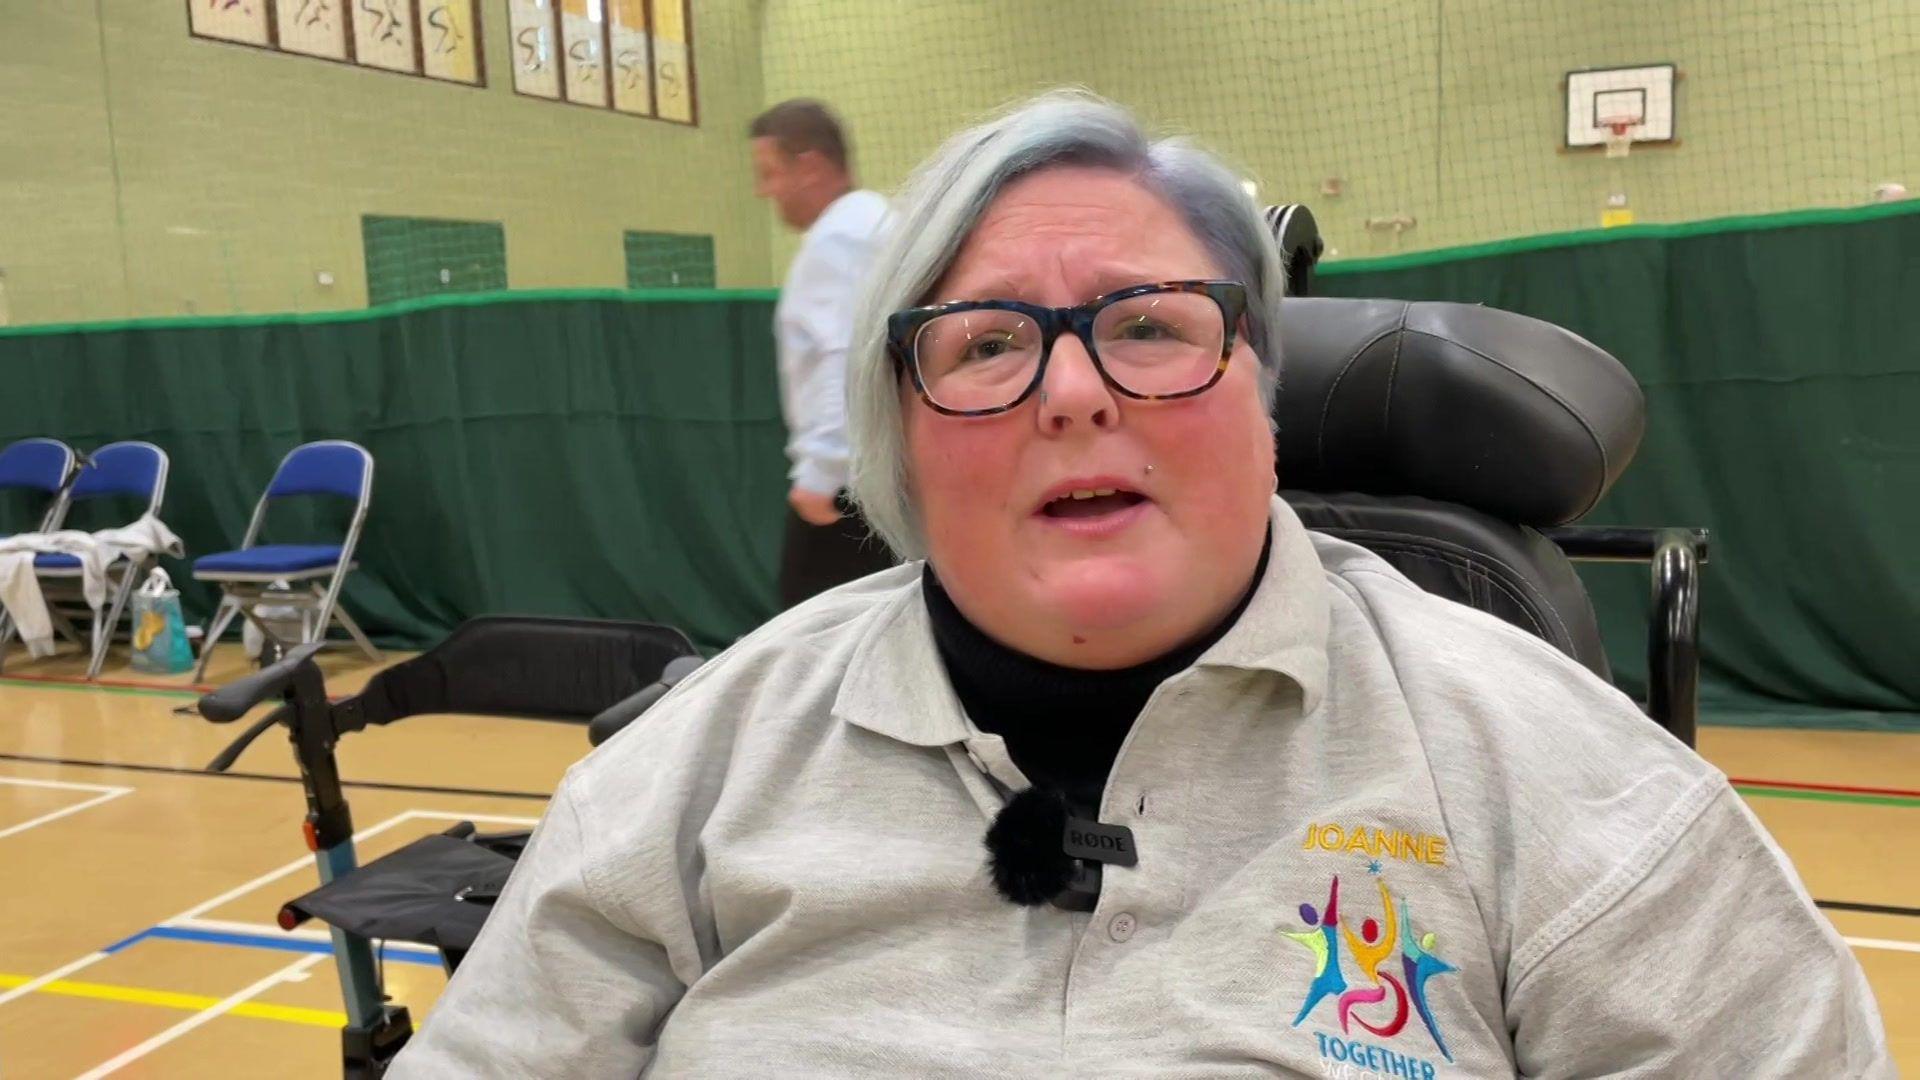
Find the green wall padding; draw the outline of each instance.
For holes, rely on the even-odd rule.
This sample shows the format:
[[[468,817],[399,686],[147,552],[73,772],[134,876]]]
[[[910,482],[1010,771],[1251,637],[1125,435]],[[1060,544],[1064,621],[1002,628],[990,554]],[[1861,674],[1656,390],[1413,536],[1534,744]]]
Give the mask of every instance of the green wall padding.
[[[771,300],[707,295],[685,302],[557,298],[422,306],[350,320],[227,325],[212,321],[97,331],[0,335],[0,442],[42,432],[86,448],[120,438],[149,438],[172,454],[172,477],[164,517],[196,555],[237,547],[254,504],[282,455],[304,440],[347,437],[366,444],[377,460],[372,515],[346,601],[371,632],[397,644],[425,645],[468,617],[488,612],[559,613],[662,621],[680,627],[706,649],[722,645],[772,614],[785,487],[784,440],[772,355]],[[189,587],[190,614],[204,618],[211,592]]]
[[[1918,206],[1755,227],[1626,230],[1617,238],[1391,266],[1325,266],[1316,281],[1320,294],[1475,302],[1531,315],[1570,329],[1620,357],[1646,390],[1650,426],[1636,460],[1588,523],[1705,526],[1714,533],[1702,604],[1705,675],[1726,692],[1866,710],[1920,711],[1920,345],[1920,215]],[[1644,686],[1648,576],[1640,566],[1585,566],[1612,661],[1624,685]]]

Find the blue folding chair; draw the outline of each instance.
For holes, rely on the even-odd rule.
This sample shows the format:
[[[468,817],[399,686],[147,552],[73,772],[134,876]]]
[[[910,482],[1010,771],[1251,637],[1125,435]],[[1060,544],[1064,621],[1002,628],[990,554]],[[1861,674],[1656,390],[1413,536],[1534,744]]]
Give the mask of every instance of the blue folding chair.
[[[356,567],[353,557],[370,504],[374,461],[368,450],[350,441],[328,440],[298,446],[284,458],[256,508],[240,549],[197,558],[193,566],[193,578],[219,586],[223,596],[205,634],[195,680],[203,681],[214,646],[236,616],[252,621],[272,645],[283,651],[301,643],[324,642],[328,628],[336,621],[369,659],[377,662],[383,657],[338,601],[347,574]],[[281,498],[323,496],[353,500],[354,506],[344,537],[339,544],[257,544],[268,505]],[[255,609],[262,604],[297,608],[301,615],[301,641],[283,641]],[[294,589],[269,591],[270,584],[285,581]]]
[[[82,562],[78,556],[61,553],[43,553],[35,555],[34,569],[55,625],[66,636],[79,641],[72,619],[77,615],[90,620],[90,662],[86,678],[98,678],[111,640],[133,592],[155,559],[153,555],[120,558],[106,569],[111,600],[109,614],[97,618],[84,597]],[[170,467],[168,455],[156,445],[141,441],[123,441],[99,448],[83,465],[67,496],[65,515],[87,503],[108,498],[139,499],[142,511],[134,517],[158,513],[162,505]],[[9,626],[0,631],[2,649],[14,630]]]
[[[36,531],[51,531],[59,527],[66,511],[68,490],[74,478],[78,455],[65,443],[49,438],[28,438],[0,447],[0,489],[37,491],[45,496],[45,506]]]
[[[64,519],[69,488],[75,478],[77,454],[65,443],[49,438],[28,438],[11,443],[0,449],[0,490],[37,492],[44,501],[44,507],[36,525],[31,531],[45,532],[57,529]],[[12,636],[14,625],[12,617],[0,608],[0,657],[4,656],[5,644]]]

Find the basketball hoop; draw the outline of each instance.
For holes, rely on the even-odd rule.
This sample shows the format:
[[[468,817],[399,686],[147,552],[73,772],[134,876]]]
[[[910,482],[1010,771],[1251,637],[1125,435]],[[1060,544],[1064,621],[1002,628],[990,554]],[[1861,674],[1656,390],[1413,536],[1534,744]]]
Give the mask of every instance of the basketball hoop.
[[[1639,118],[1631,117],[1614,117],[1599,121],[1599,125],[1608,129],[1605,138],[1605,157],[1610,158],[1623,158],[1628,156],[1633,142],[1631,129],[1640,122]]]

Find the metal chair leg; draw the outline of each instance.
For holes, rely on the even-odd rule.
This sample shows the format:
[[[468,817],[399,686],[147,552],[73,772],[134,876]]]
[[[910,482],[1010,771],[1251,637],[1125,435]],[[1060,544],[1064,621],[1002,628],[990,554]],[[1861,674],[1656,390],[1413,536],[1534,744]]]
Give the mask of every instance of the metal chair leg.
[[[373,644],[357,623],[342,605],[334,610],[333,617],[345,630],[370,661],[377,663],[383,661],[383,654]],[[324,626],[320,632],[324,636]]]
[[[349,614],[340,600],[347,571],[343,567],[333,577],[323,591],[317,581],[310,586],[318,600],[318,610],[312,639],[323,642],[331,625],[337,621],[370,661],[378,662],[383,659],[382,655]]]
[[[95,611],[89,629],[89,659],[87,680],[91,681],[95,676],[103,658],[105,649],[105,630],[104,613]]]
[[[146,562],[136,564],[130,561],[127,566],[120,585],[116,590],[109,612],[103,619],[96,618],[96,639],[94,653],[86,676],[89,681],[97,679],[102,669],[113,638],[135,585],[140,578]]]
[[[195,683],[204,682],[212,653],[217,641],[240,611],[240,602],[228,594],[223,594],[219,605],[210,621],[203,641],[200,658],[193,677]]]
[[[325,610],[328,588],[316,582],[307,582],[308,595],[301,598],[301,629],[303,641],[325,643],[330,623]]]
[[[54,603],[49,602],[47,606],[48,615],[58,637],[63,637],[83,649],[90,648],[90,638],[83,638],[69,615]]]

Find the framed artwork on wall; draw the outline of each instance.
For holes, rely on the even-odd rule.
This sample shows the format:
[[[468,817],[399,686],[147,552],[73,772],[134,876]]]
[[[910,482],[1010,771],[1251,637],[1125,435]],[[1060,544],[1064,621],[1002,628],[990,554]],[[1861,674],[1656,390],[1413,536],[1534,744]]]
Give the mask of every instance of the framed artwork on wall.
[[[338,61],[350,60],[350,53],[346,6],[351,0],[277,0],[274,6],[277,44],[282,51]]]
[[[514,90],[518,93],[548,99],[559,99],[561,91],[555,0],[508,0],[509,28]]]
[[[688,124],[697,124],[691,27],[688,9],[689,0],[652,0],[652,35],[656,115],[662,119]]]
[[[644,116],[653,115],[651,47],[648,29],[647,0],[610,0],[610,67],[613,107],[622,112]]]
[[[481,80],[481,34],[474,0],[421,0],[419,32],[424,74],[439,80],[478,85]]]
[[[509,20],[516,92],[526,95],[691,125],[698,124],[690,0],[504,0]]]
[[[600,108],[609,107],[608,92],[605,13],[602,0],[560,0],[560,33],[564,94],[568,102]]]
[[[354,6],[351,15],[355,60],[359,65],[416,74],[420,69],[413,5],[407,0],[352,0]]]
[[[195,37],[477,87],[486,84],[478,0],[186,0],[189,33]]]
[[[217,40],[264,46],[273,44],[268,8],[269,0],[188,0],[189,26],[193,35]]]

